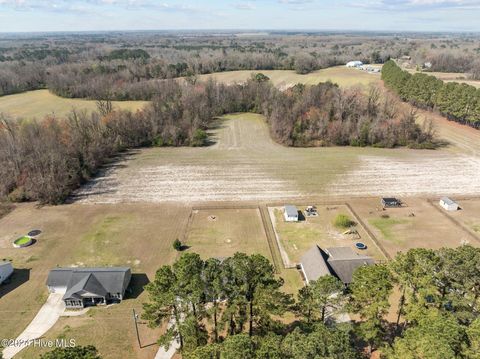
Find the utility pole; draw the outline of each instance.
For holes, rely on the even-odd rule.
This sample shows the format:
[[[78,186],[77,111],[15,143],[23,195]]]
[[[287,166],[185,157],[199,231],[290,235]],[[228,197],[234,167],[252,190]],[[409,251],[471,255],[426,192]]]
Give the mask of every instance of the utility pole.
[[[139,347],[140,348],[142,348],[140,340],[139,332],[138,327],[137,318],[138,320],[138,315],[136,313],[134,308],[132,308],[133,313],[133,317],[135,326],[137,339]]]

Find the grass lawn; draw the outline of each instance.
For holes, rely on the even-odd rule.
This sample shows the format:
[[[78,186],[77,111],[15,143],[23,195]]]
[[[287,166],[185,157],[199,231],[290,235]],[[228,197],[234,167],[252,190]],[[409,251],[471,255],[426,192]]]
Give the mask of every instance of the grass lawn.
[[[0,113],[4,113],[15,118],[26,118],[30,119],[34,118],[41,119],[48,115],[54,115],[60,117],[66,116],[73,108],[80,110],[92,111],[96,110],[96,101],[80,99],[70,99],[59,97],[51,93],[47,90],[35,90],[17,94],[0,97]],[[145,106],[148,103],[144,101],[113,101],[113,108],[135,111]]]
[[[258,209],[218,209],[206,210],[193,210],[191,223],[186,234],[186,244],[189,248],[189,250],[199,254],[204,258],[215,257],[227,257],[231,256],[236,252],[244,252],[248,254],[258,253],[263,255],[271,260],[271,256],[268,245],[260,214]]]
[[[14,243],[17,245],[24,245],[30,242],[31,240],[31,238],[27,236],[22,236],[24,237],[21,237],[15,240]]]
[[[405,219],[400,219],[386,218],[378,217],[380,218],[370,219],[369,223],[378,229],[386,240],[396,242],[401,242],[397,237],[398,233],[394,230],[396,225],[406,224],[408,221]]]
[[[358,231],[358,235],[344,234],[345,229],[339,229],[334,226],[334,220],[338,214],[348,214],[349,218],[354,218],[349,212],[347,207],[343,205],[336,205],[334,206],[317,206],[318,213],[318,217],[307,217],[305,221],[296,222],[285,222],[283,216],[281,208],[274,208],[275,224],[275,229],[286,252],[289,258],[292,263],[300,263],[302,255],[313,246],[318,245],[322,248],[337,247],[341,247],[345,246],[350,247],[357,252],[371,256],[376,259],[384,260],[384,257],[361,226],[357,224],[354,228]],[[362,242],[367,245],[367,249],[360,252],[355,247],[355,242]],[[299,209],[306,206],[298,206]]]

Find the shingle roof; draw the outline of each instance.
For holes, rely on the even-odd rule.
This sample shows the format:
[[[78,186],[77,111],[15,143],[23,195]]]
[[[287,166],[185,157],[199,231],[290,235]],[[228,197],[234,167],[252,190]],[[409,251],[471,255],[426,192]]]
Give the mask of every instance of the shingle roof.
[[[298,216],[298,211],[296,206],[292,205],[284,205],[285,211],[288,217],[294,217]]]
[[[326,262],[326,259],[321,249],[316,245],[303,255],[301,259],[301,263],[303,270],[307,283],[316,280],[322,276],[329,275],[331,274],[330,270]]]
[[[335,247],[329,248],[324,251],[317,246],[314,246],[301,257],[301,264],[308,284],[311,280],[316,280],[320,277],[326,275],[336,275],[344,284],[348,284],[351,282],[353,273],[358,267],[365,265],[374,265],[374,260],[370,257],[357,254],[351,247]]]
[[[103,296],[107,293],[124,293],[129,283],[131,275],[129,267],[108,267],[106,268],[57,268],[50,271],[47,281],[47,286],[56,287],[66,287],[67,289],[64,299],[75,296],[75,293],[86,292]]]

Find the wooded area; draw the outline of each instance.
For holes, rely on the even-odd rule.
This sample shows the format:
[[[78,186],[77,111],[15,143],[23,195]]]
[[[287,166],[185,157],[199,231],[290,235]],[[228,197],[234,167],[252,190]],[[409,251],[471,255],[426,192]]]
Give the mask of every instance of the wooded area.
[[[360,267],[354,273],[352,282],[347,288],[334,276],[324,276],[301,289],[296,297],[282,292],[282,279],[277,278],[269,261],[260,255],[247,255],[239,253],[223,261],[214,258],[203,261],[197,254],[187,253],[171,266],[167,264],[158,270],[154,279],[146,288],[150,298],[144,306],[144,316],[154,328],[170,322],[173,326],[160,338],[159,343],[168,347],[173,338],[179,337],[183,357],[193,359],[234,359],[255,358],[310,359],[324,357],[341,359],[369,357],[370,352],[380,349],[382,358],[391,359],[419,358],[430,359],[478,358],[480,350],[480,249],[469,246],[463,246],[455,249],[447,248],[437,250],[415,249],[399,254],[391,263]],[[397,306],[398,318],[396,323],[386,322],[385,317],[391,305]],[[336,318],[343,313],[355,314],[359,319],[350,323],[337,323]],[[402,293],[400,302],[390,304],[389,299],[395,286]]]
[[[113,111],[108,102],[98,101],[98,112],[90,114],[74,111],[65,119],[50,117],[40,121],[28,121],[1,119],[0,144],[0,196],[8,196],[12,201],[37,200],[43,203],[61,203],[78,187],[97,173],[101,166],[114,156],[128,149],[143,146],[200,146],[209,144],[207,130],[216,116],[236,112],[253,112],[265,115],[273,137],[277,142],[291,146],[312,146],[345,145],[386,147],[409,146],[418,148],[434,146],[432,130],[428,128],[422,129],[415,123],[415,113],[401,111],[392,97],[380,95],[379,91],[373,88],[367,97],[359,90],[344,90],[330,83],[307,87],[299,85],[286,92],[279,91],[263,76],[255,75],[246,84],[229,86],[210,81],[205,84],[181,84],[172,80],[158,83],[158,94],[144,110],[133,113],[125,111]]]
[[[446,83],[432,76],[422,73],[411,74],[401,69],[394,61],[390,60],[383,66],[382,75],[385,85],[399,95],[402,100],[407,101],[419,107],[437,110],[451,120],[477,128],[480,128],[480,90],[471,85],[452,82]]]

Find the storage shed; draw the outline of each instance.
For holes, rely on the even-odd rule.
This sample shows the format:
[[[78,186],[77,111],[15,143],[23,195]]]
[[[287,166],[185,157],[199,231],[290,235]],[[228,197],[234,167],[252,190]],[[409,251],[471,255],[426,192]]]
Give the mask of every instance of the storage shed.
[[[298,222],[299,217],[298,216],[298,210],[296,206],[292,205],[285,205],[284,208],[284,215],[285,221],[290,222]]]
[[[459,205],[453,200],[447,197],[444,197],[440,199],[439,203],[441,207],[448,211],[456,211],[459,209]]]
[[[401,202],[399,199],[391,197],[385,197],[381,199],[381,203],[384,209],[385,208],[390,208],[401,207]]]

